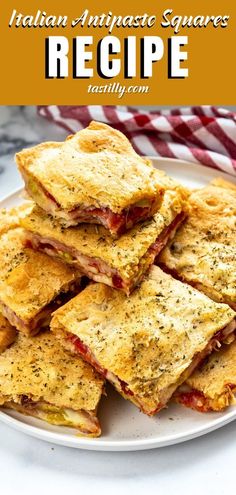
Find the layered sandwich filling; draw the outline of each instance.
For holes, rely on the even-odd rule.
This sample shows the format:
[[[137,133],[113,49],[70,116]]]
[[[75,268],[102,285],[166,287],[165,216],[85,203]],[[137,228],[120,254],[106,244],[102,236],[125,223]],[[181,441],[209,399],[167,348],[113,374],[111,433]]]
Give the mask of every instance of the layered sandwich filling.
[[[151,416],[160,411],[167,403],[175,391],[177,387],[181,385],[192,373],[202,360],[215,349],[220,346],[220,342],[225,340],[236,330],[236,321],[234,320],[217,332],[207,345],[203,351],[197,353],[193,358],[191,365],[182,373],[174,384],[171,384],[163,390],[159,396],[159,400],[154,410],[148,409],[144,399],[133,392],[131,386],[113,373],[102,366],[97,360],[95,356],[88,346],[83,343],[80,338],[70,333],[67,334],[67,339],[72,345],[73,350],[80,353],[85,361],[89,363],[105,378],[111,382],[122,396],[131,401],[141,409],[145,413]]]
[[[48,422],[49,424],[76,428],[83,435],[95,437],[99,436],[101,433],[100,425],[94,411],[75,410],[67,408],[60,408],[48,403],[42,401],[38,402],[35,402],[29,397],[22,395],[18,403],[11,401],[5,403],[3,407],[14,409],[21,413],[35,417]]]
[[[158,201],[156,197],[143,199],[120,212],[114,212],[109,207],[103,206],[98,207],[93,205],[89,206],[81,205],[71,210],[63,210],[53,196],[40,183],[28,176],[29,175],[23,171],[23,177],[25,181],[25,186],[28,193],[36,202],[40,206],[48,213],[62,221],[65,227],[74,226],[80,223],[94,223],[103,225],[106,228],[113,234],[120,235],[132,227],[140,221],[150,218],[157,210],[160,205],[163,198],[163,192],[160,191]]]
[[[148,268],[154,261],[156,257],[167,243],[168,239],[174,235],[179,226],[185,218],[185,214],[182,212],[176,216],[170,225],[166,227],[149,248],[139,262],[132,278],[124,278],[118,270],[108,265],[104,260],[97,258],[93,258],[83,254],[74,248],[65,245],[57,240],[47,237],[43,237],[38,234],[26,231],[26,236],[25,245],[35,250],[39,250],[51,256],[59,258],[65,262],[75,266],[84,274],[94,281],[103,283],[112,287],[123,290],[128,296],[131,291],[142,279]]]
[[[52,313],[62,305],[69,301],[69,300],[79,292],[80,282],[76,283],[74,282],[68,287],[67,291],[65,287],[65,292],[60,293],[62,294],[57,295],[55,299],[40,310],[34,317],[27,321],[26,321],[19,316],[8,306],[3,303],[0,297],[0,305],[1,311],[3,315],[10,323],[14,327],[19,331],[27,335],[33,335],[37,333],[40,329],[49,325],[51,318]]]
[[[223,392],[213,398],[206,395],[201,391],[196,389],[192,388],[186,384],[182,385],[176,395],[176,401],[184,406],[200,412],[220,411],[224,409],[230,405],[234,400],[234,394],[236,391],[236,383],[226,383]]]
[[[79,223],[94,223],[103,225],[106,228],[113,234],[120,235],[142,220],[145,220],[151,217],[154,212],[154,206],[157,202],[154,200],[143,200],[131,206],[120,213],[116,213],[106,207],[96,208],[92,207],[84,208],[81,207],[69,212],[67,218],[65,218],[67,226],[76,225]]]
[[[200,412],[219,411],[223,410],[231,404],[235,402],[234,397],[236,390],[235,367],[235,360],[236,330],[224,341],[225,345],[217,352],[212,354],[190,378],[187,382],[182,384],[176,392],[175,396],[176,402]]]

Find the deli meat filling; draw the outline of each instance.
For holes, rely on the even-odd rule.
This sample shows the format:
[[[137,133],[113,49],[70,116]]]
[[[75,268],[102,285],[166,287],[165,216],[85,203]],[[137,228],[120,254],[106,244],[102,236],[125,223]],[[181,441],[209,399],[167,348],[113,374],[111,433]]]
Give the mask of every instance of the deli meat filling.
[[[138,396],[133,393],[128,384],[123,381],[119,377],[102,367],[96,359],[96,358],[87,346],[82,342],[80,338],[72,334],[68,333],[67,339],[73,344],[74,350],[75,352],[79,352],[87,362],[93,366],[103,377],[107,379],[121,392],[131,400],[145,413],[153,415],[162,409],[171,397],[178,386],[186,380],[205,357],[222,344],[219,343],[224,340],[236,330],[236,321],[234,320],[221,330],[217,332],[207,345],[203,351],[195,355],[191,364],[179,381],[166,389],[162,391],[161,399],[155,410],[151,412],[145,411],[145,407],[142,403],[142,401]]]
[[[114,269],[101,259],[97,258],[91,258],[79,252],[75,249],[65,245],[51,238],[44,238],[39,235],[27,231],[25,245],[36,250],[42,251],[51,256],[57,256],[65,262],[76,266],[87,276],[97,282],[104,283],[115,288],[124,290],[128,295],[133,287],[139,283],[142,279],[148,266],[152,264],[157,256],[166,244],[170,236],[174,234],[178,227],[182,222],[184,218],[184,213],[180,213],[175,218],[170,225],[166,227],[153,244],[148,249],[141,261],[145,260],[148,264],[139,263],[135,279],[128,280],[122,279],[118,271]]]

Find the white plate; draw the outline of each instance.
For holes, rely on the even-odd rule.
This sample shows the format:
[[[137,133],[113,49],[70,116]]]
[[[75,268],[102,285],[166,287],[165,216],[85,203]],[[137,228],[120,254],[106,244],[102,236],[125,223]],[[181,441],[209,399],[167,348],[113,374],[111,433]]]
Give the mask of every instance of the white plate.
[[[182,442],[207,433],[223,426],[236,418],[236,407],[232,407],[221,413],[215,413],[201,414],[175,404],[170,404],[168,408],[164,410],[155,417],[150,418],[139,412],[137,408],[128,401],[123,400],[109,385],[107,398],[103,398],[99,410],[99,416],[102,427],[102,436],[97,439],[89,439],[76,436],[76,431],[70,428],[52,426],[37,419],[25,416],[13,411],[0,412],[0,420],[10,426],[22,432],[49,442],[81,449],[116,451],[141,450],[161,447]],[[156,158],[152,160],[156,166],[163,169],[169,174],[191,188],[201,187],[214,178],[220,175],[236,183],[236,179],[230,176],[202,166],[176,160]],[[0,207],[10,207],[20,203],[20,191],[17,191],[0,203]]]

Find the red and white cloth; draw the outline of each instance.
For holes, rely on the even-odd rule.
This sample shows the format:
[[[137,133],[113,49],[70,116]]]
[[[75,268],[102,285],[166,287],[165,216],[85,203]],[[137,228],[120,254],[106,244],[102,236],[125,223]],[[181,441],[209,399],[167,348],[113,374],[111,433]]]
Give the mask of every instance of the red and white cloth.
[[[39,114],[65,128],[68,132],[73,133],[87,126],[91,120],[97,120],[108,124],[123,132],[128,138],[138,153],[143,155],[163,157],[176,158],[202,164],[236,176],[236,113],[224,109],[211,106],[199,106],[157,111],[146,111],[123,106],[38,106]]]

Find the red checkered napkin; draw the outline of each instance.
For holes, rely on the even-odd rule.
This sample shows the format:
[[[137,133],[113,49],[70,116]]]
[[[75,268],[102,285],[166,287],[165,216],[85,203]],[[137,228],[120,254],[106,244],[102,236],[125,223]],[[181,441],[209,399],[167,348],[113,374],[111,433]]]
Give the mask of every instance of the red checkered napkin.
[[[127,136],[138,153],[143,155],[176,158],[208,166],[236,176],[236,114],[225,109],[208,106],[187,107],[178,109],[155,111],[146,111],[123,106],[100,106],[38,106],[39,114],[65,128],[68,132],[73,133],[88,125],[91,120],[97,120],[108,124],[123,132]]]

